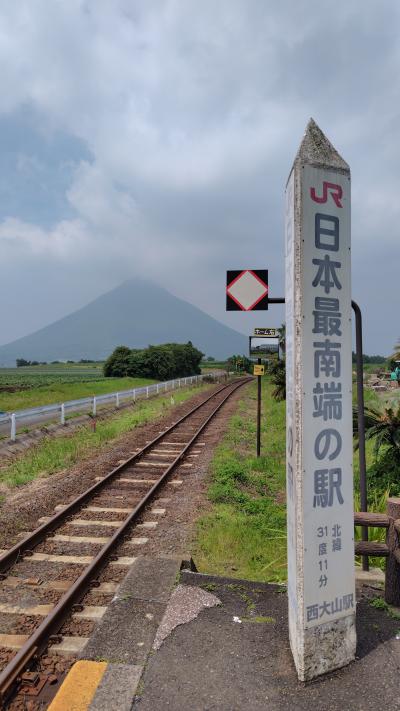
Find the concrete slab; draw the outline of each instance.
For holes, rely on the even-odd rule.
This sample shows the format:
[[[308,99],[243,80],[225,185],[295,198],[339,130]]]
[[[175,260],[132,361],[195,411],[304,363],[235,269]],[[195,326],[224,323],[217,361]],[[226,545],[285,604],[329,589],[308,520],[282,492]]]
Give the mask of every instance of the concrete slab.
[[[307,711],[311,709],[315,711],[366,711],[373,708],[400,709],[398,686],[398,670],[400,663],[400,639],[397,639],[400,622],[389,616],[386,611],[373,606],[365,596],[357,605],[358,644],[356,661],[345,668],[308,683],[298,682],[289,646],[287,622],[287,599],[285,587],[202,575],[183,571],[180,582],[191,587],[198,586],[218,597],[222,604],[202,611],[188,623],[178,625],[149,658],[133,708],[148,711],[167,708],[171,711],[186,709],[193,711],[241,711],[246,708],[255,711]]]
[[[126,664],[117,664],[109,663],[98,687],[93,699],[88,708],[88,711],[109,711],[112,709],[118,709],[118,711],[130,711],[141,675],[143,667],[142,666]]]
[[[49,646],[48,650],[48,654],[54,654],[64,656],[77,656],[84,648],[87,643],[88,638],[84,637],[72,636],[63,636],[60,642],[56,644]]]
[[[81,654],[81,659],[101,659],[112,662],[141,665],[145,663],[157,630],[165,611],[166,605],[180,569],[180,558],[152,558],[138,557],[120,586],[100,623],[96,627],[88,643]]]
[[[86,565],[92,562],[94,556],[65,555],[61,555],[41,553],[35,553],[27,558],[29,561],[36,562],[46,562],[67,564],[71,564]]]
[[[17,650],[21,648],[29,638],[28,635],[8,634],[0,634],[0,647],[9,648],[7,649]]]
[[[90,620],[97,620],[101,619],[104,615],[106,611],[106,606],[84,606],[81,612],[73,613],[72,617],[75,619]]]
[[[375,585],[383,587],[385,583],[385,573],[381,569],[377,568],[370,568],[367,572],[357,567],[355,572],[356,584],[357,586],[368,585]]]

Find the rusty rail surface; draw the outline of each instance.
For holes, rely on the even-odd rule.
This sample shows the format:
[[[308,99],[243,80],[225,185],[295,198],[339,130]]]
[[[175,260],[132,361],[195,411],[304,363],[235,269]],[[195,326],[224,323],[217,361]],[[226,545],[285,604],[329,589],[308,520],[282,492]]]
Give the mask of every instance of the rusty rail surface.
[[[251,381],[253,378],[243,378],[220,388],[200,403],[122,464],[115,468],[103,479],[88,489],[67,506],[0,557],[1,578],[6,578],[5,571],[24,555],[29,555],[31,549],[44,540],[46,536],[61,524],[72,514],[102,489],[121,472],[138,460],[159,442],[173,432],[176,428],[219,394],[227,390],[227,394],[216,405],[175,459],[169,465],[128,516],[107,543],[103,547],[84,571],[75,581],[47,616],[0,674],[0,703],[4,704],[10,695],[24,670],[44,652],[50,642],[57,641],[57,633],[69,615],[74,605],[78,603],[89,589],[96,586],[96,578],[112,555],[113,551],[120,542],[125,533],[169,475],[176,468],[205,428],[227,400],[238,388]]]

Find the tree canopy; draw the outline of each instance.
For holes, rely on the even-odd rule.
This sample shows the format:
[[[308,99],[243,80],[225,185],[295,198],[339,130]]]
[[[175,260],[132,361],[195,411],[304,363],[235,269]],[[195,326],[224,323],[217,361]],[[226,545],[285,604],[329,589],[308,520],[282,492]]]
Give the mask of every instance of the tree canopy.
[[[125,346],[118,346],[104,363],[104,376],[109,377],[146,377],[161,380],[200,374],[200,364],[203,354],[190,341],[185,344],[169,343],[155,346],[151,345],[145,349],[130,349]]]

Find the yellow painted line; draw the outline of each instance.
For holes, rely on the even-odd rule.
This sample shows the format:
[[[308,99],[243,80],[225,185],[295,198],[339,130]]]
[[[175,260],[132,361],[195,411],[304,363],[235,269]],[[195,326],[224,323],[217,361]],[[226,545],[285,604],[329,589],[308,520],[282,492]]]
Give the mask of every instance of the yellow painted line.
[[[97,662],[85,660],[80,660],[73,665],[57,694],[48,708],[48,711],[86,711],[91,703],[106,670],[107,666],[107,662]]]

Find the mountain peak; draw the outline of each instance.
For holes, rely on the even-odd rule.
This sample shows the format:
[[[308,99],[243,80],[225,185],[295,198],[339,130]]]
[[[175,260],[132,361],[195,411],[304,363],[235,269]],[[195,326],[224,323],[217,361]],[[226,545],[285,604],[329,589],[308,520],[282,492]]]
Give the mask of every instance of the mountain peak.
[[[141,348],[167,342],[185,342],[190,341],[207,355],[222,359],[235,352],[245,353],[247,349],[246,337],[222,324],[196,307],[173,295],[162,287],[149,281],[134,278],[129,279],[110,291],[101,295],[85,306],[36,332],[0,347],[0,365],[14,365],[17,357],[39,361],[92,359],[99,360],[106,358],[120,344],[133,348]]]

